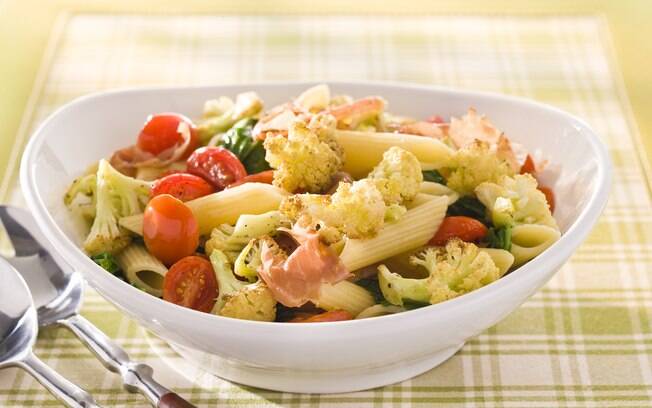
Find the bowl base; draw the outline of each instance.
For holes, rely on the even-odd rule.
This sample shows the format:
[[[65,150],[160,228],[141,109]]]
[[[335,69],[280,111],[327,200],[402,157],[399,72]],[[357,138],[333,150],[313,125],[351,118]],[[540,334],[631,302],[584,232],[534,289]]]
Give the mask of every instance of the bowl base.
[[[455,354],[465,343],[459,344],[420,358],[410,361],[404,361],[382,367],[358,368],[335,370],[306,370],[299,373],[293,370],[259,367],[243,364],[211,354],[192,349],[169,342],[168,344],[188,362],[195,367],[226,380],[249,386],[270,390],[297,393],[340,393],[366,390],[396,383],[409,379],[425,372],[439,365]]]

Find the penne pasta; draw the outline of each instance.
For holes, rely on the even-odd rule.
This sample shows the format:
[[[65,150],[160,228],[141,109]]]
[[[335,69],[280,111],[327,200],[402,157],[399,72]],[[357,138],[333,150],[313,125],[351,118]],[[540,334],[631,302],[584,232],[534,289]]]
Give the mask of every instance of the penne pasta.
[[[424,194],[439,196],[448,196],[448,204],[449,206],[459,199],[459,194],[453,190],[442,184],[426,181],[422,181],[420,192]]]
[[[403,312],[407,309],[400,306],[379,304],[376,304],[366,309],[365,309],[356,316],[355,319],[361,319],[381,316]]]
[[[445,166],[449,161],[453,153],[452,149],[436,139],[420,136],[394,133],[368,132],[337,130],[335,134],[335,138],[345,151],[346,159],[343,170],[349,173],[356,178],[364,178],[382,159],[383,153],[392,146],[398,146],[413,153],[422,164],[424,170],[436,169]]]
[[[514,266],[519,266],[532,259],[541,253],[560,238],[560,232],[554,228],[548,226],[536,224],[524,224],[513,227],[512,232],[512,246],[510,251],[514,258]]]
[[[500,270],[500,276],[504,276],[509,270],[514,263],[514,256],[510,252],[503,249],[489,248],[480,248],[480,250],[489,254],[492,259],[494,263]]]
[[[364,288],[349,281],[344,280],[333,285],[329,284],[322,284],[319,299],[313,302],[318,307],[328,311],[339,310],[347,310],[352,316],[356,316],[362,311],[374,305],[375,300],[372,294]]]
[[[397,222],[388,224],[373,238],[362,240],[351,239],[347,241],[341,253],[340,258],[349,271],[353,271],[426,244],[430,240],[437,230],[446,213],[448,198],[443,196],[428,198],[422,198],[420,194],[415,200],[426,200],[421,204],[410,208],[404,216]]]
[[[164,278],[168,270],[159,260],[149,253],[143,245],[139,244],[132,244],[126,248],[116,256],[116,260],[121,268],[127,281],[140,289],[157,297],[161,297],[163,292],[163,284]]]
[[[272,185],[260,183],[247,183],[184,203],[192,210],[198,223],[200,234],[204,235],[210,233],[212,229],[224,224],[234,224],[241,214],[259,214],[278,209],[282,200],[288,193]],[[142,236],[142,226],[143,214],[120,218],[119,226]]]

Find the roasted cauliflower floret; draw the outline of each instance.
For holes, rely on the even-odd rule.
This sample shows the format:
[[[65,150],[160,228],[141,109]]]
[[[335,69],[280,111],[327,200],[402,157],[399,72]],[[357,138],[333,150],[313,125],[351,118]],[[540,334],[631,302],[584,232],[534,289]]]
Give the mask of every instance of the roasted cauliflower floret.
[[[316,213],[317,217],[323,220],[327,226],[332,226],[339,229],[349,238],[367,238],[375,235],[382,227],[384,221],[386,210],[382,195],[373,182],[367,179],[363,179],[352,183],[340,183],[336,191],[331,197],[331,203],[322,214]]]
[[[274,185],[290,192],[301,191],[316,193],[321,191],[328,187],[334,174],[340,170],[343,164],[343,152],[341,148],[333,137],[334,119],[329,115],[320,114],[313,117],[309,125],[301,121],[294,121],[290,126],[287,138],[281,134],[266,137],[264,144],[266,154],[265,158],[274,170]]]
[[[64,203],[72,212],[82,216],[82,217],[90,222],[92,222],[95,217],[96,203],[96,192],[97,178],[95,173],[82,176],[74,180],[72,184],[69,188],[64,197]]]
[[[238,280],[234,274],[231,266],[225,254],[219,250],[215,250],[210,254],[210,259],[217,278],[219,291],[218,297],[212,313],[223,316],[246,320],[267,321],[274,321],[276,316],[276,302],[267,286],[260,280],[254,283],[250,283]]]
[[[219,314],[222,316],[246,320],[267,321],[274,321],[276,316],[276,302],[270,290],[263,281],[259,281],[253,284],[245,286],[234,294],[227,297],[223,306]]]
[[[414,265],[425,267],[429,274],[428,278],[418,279],[410,279],[389,271],[385,265],[379,265],[378,272],[379,285],[384,297],[389,303],[400,306],[410,302],[435,304],[467,293],[486,285],[500,278],[500,270],[493,261],[490,255],[471,243],[466,243],[458,239],[448,241],[445,247],[429,247],[411,258],[410,262]]]
[[[423,177],[420,163],[414,154],[404,149],[395,146],[384,152],[382,161],[369,173],[368,178],[374,181],[384,200],[387,205],[400,204],[413,200],[415,196],[419,193],[421,184]]]
[[[333,195],[298,194],[288,198],[281,206],[281,210],[291,219],[313,226],[319,226],[320,235],[326,238],[325,241],[330,242],[336,241],[342,235],[356,239],[372,237],[382,228],[387,210],[382,195],[374,183],[368,178],[350,183],[341,182]]]
[[[512,167],[504,160],[498,157],[496,150],[492,148],[485,142],[476,140],[476,141],[462,148],[455,153],[449,166],[441,170],[441,172],[447,180],[447,186],[462,195],[471,195],[476,187],[483,182],[496,182],[506,175],[510,176],[514,174]]]
[[[212,230],[209,239],[207,239],[204,245],[206,254],[211,254],[213,250],[219,250],[225,253],[230,262],[234,262],[241,252],[252,239],[268,234],[272,234],[278,227],[285,226],[289,226],[287,219],[278,211],[271,211],[261,214],[243,214],[239,216],[235,225],[227,224],[220,225]]]
[[[118,218],[141,213],[148,202],[152,183],[125,176],[116,170],[105,160],[101,160],[98,165],[98,169],[95,178],[96,183],[94,189],[89,184],[94,178],[84,178],[84,185],[73,185],[65,199],[66,203],[70,205],[76,201],[80,195],[94,194],[94,217],[91,229],[83,245],[86,252],[91,256],[103,253],[115,253],[126,247],[130,242],[131,238],[128,232],[118,225]],[[93,212],[92,208],[84,209],[89,214]]]
[[[504,176],[497,182],[486,182],[479,185],[475,190],[477,197],[486,207],[490,213],[493,223],[498,227],[522,224],[538,224],[548,226],[559,230],[555,220],[552,215],[545,196],[537,187],[537,180],[529,174],[523,174],[512,177]]]

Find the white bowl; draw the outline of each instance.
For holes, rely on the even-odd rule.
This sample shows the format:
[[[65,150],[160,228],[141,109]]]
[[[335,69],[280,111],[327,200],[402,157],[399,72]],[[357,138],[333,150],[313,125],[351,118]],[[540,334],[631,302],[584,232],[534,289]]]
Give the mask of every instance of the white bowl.
[[[467,340],[500,321],[546,283],[586,237],[598,218],[607,200],[611,174],[609,158],[605,148],[591,129],[581,120],[555,108],[527,100],[493,94],[461,91],[415,85],[334,82],[330,84],[334,93],[347,93],[355,96],[380,95],[387,99],[392,112],[416,117],[462,115],[470,105],[485,114],[512,139],[523,144],[531,151],[538,149],[555,164],[543,175],[545,184],[553,187],[558,197],[555,216],[563,232],[561,239],[534,260],[498,281],[471,293],[446,302],[399,314],[365,320],[315,324],[266,323],[238,320],[202,313],[171,304],[142,292],[101,269],[79,249],[84,234],[77,229],[63,203],[62,196],[69,183],[92,163],[119,148],[133,143],[147,115],[154,112],[173,111],[192,117],[200,114],[204,100],[255,89],[269,106],[286,101],[312,84],[305,83],[273,83],[209,87],[120,90],[83,97],[59,109],[38,128],[25,151],[21,168],[22,187],[29,207],[53,244],[99,293],[119,309],[168,342],[185,357],[223,378],[256,387],[293,392],[328,393],[361,390],[401,381],[433,368],[454,354]]]

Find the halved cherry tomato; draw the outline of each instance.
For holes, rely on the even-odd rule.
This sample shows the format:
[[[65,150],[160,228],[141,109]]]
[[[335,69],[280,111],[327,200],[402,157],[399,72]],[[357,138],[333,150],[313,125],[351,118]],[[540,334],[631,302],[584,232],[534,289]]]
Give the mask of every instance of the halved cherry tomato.
[[[189,173],[202,177],[213,185],[218,190],[222,190],[231,184],[247,176],[246,169],[236,156],[227,149],[220,147],[204,147],[194,151],[187,161],[187,168]]]
[[[168,194],[162,194],[152,198],[145,209],[143,223],[143,235],[145,244],[150,253],[167,265],[171,265],[180,259],[194,253],[199,243],[199,232],[197,222],[191,210],[183,202]]]
[[[534,161],[532,157],[528,154],[520,170],[520,174],[527,174],[525,173],[534,174],[536,171],[536,169]]]
[[[214,189],[212,185],[200,177],[187,173],[171,174],[156,180],[153,184],[151,192],[152,197],[164,194],[169,194],[184,202],[192,200],[213,193]]]
[[[544,186],[539,186],[537,187],[545,196],[548,204],[550,208],[551,213],[554,213],[555,205],[555,198],[553,190],[551,188]]]
[[[243,184],[251,182],[256,182],[261,183],[272,184],[273,181],[274,171],[272,170],[265,171],[249,175],[229,185],[228,188],[234,187]]]
[[[434,123],[438,124],[442,124],[444,123],[444,119],[439,115],[433,115],[426,118],[426,122]]]
[[[351,320],[354,318],[348,311],[342,310],[333,310],[335,311],[330,311],[308,317],[297,317],[289,322],[296,323],[308,323],[329,322]]]
[[[470,217],[462,216],[453,216],[449,217],[445,217],[433,238],[429,242],[429,244],[438,246],[445,245],[448,240],[452,238],[458,238],[466,242],[474,242],[484,237],[488,231],[485,225],[479,221]]]
[[[191,140],[189,146],[185,151],[183,157],[187,157],[197,148],[199,144],[195,126],[189,119],[182,115],[174,113],[162,113],[149,116],[138,137],[137,143],[137,147],[156,156],[163,152],[180,144],[183,142],[183,136],[178,130],[180,122],[186,122],[190,126]]]
[[[204,312],[210,312],[215,304],[218,293],[218,283],[214,271],[210,262],[205,258],[198,256],[187,256],[174,263],[165,276],[163,287],[163,299],[181,306]]]

